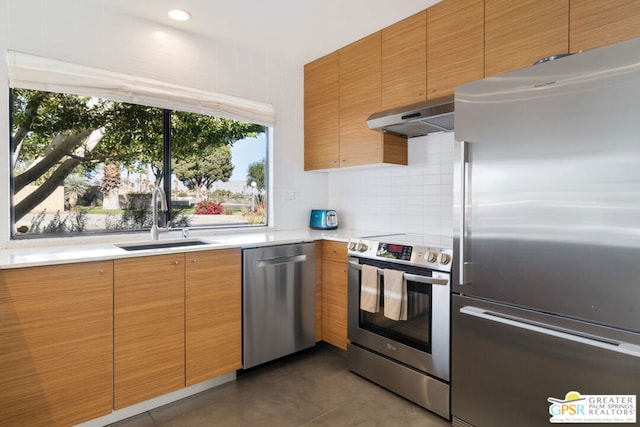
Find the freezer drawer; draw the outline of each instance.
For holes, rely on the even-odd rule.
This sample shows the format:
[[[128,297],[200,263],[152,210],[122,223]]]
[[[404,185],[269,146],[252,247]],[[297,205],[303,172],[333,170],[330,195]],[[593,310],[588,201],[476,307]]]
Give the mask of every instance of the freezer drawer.
[[[635,334],[472,298],[454,295],[452,305],[452,413],[454,426],[497,427],[528,426],[536,427],[550,425],[549,398],[564,399],[568,392],[576,391],[583,395],[640,395],[640,336]],[[580,425],[603,425],[586,423]]]

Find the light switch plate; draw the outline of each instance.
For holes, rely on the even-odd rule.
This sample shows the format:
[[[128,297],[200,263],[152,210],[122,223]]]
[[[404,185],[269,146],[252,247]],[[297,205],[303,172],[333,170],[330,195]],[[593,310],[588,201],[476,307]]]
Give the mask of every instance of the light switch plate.
[[[296,191],[288,190],[283,190],[283,203],[297,203],[298,199],[298,194]]]

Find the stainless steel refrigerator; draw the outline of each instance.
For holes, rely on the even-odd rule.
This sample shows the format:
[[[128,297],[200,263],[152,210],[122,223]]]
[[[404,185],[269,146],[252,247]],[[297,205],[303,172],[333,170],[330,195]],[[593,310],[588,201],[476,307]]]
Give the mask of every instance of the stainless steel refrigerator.
[[[562,58],[455,88],[455,133],[456,145],[454,258],[452,308],[452,424],[465,427],[536,426],[574,422],[583,425],[634,425],[637,399],[640,394],[640,39],[636,39]]]

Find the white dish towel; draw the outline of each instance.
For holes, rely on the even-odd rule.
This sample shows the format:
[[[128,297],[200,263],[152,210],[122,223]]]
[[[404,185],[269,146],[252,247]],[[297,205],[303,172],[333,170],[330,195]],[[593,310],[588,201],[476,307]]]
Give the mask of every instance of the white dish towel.
[[[384,316],[393,320],[407,320],[407,287],[403,271],[388,269],[384,269]]]
[[[374,266],[363,264],[362,266],[361,281],[360,304],[360,308],[364,311],[372,313],[378,312],[380,307],[379,288],[380,284],[378,272],[378,268]]]

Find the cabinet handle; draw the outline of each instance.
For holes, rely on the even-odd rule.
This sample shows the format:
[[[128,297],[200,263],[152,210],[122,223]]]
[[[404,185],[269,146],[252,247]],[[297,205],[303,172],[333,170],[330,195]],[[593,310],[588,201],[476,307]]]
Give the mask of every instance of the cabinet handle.
[[[104,275],[105,274],[105,270],[103,269],[99,269],[99,273],[100,275]]]
[[[180,263],[180,261],[176,260],[174,262],[175,265],[179,265]]]
[[[193,258],[195,259],[192,259],[192,263],[197,263],[197,259]]]

